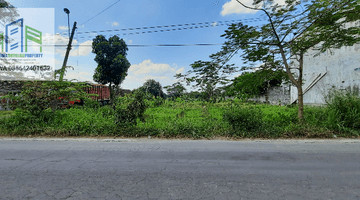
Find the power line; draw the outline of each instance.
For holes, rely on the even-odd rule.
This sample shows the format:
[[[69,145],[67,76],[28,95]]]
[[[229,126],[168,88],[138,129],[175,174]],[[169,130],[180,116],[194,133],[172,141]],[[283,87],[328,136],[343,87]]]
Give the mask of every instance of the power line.
[[[206,43],[202,44],[201,43],[199,44],[159,44],[141,45],[134,45],[130,44],[126,46],[131,47],[177,47],[194,46],[209,46],[224,45],[222,44],[210,44]],[[55,44],[53,45],[41,45],[44,46],[56,46],[54,47],[69,46],[64,44],[59,45]],[[72,45],[72,47],[86,47],[91,46],[93,45]],[[29,46],[38,46],[36,45],[26,45]]]
[[[92,31],[77,32],[77,35],[86,34],[99,34],[117,32],[123,32],[132,31],[129,33],[124,33],[114,34],[119,36],[122,35],[135,35],[149,33],[167,32],[171,31],[188,30],[200,28],[208,28],[221,26],[228,25],[239,22],[243,21],[244,22],[251,22],[249,23],[266,20],[265,19],[264,17],[259,17],[255,18],[249,18],[237,20],[220,21],[208,22],[189,23],[179,24],[165,25],[151,26],[132,28],[115,29]],[[92,35],[88,36],[86,36],[78,37],[81,39],[95,37]],[[62,35],[63,35],[67,33],[63,32]]]
[[[81,27],[83,25],[94,18],[101,14],[116,4],[122,0],[118,0],[118,1],[114,3],[99,13],[91,18],[80,25]]]

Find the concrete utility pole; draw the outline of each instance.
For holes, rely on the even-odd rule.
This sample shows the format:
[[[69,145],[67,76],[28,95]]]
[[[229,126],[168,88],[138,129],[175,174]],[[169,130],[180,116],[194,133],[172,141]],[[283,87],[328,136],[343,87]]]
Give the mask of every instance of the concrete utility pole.
[[[63,65],[60,71],[60,76],[59,80],[60,82],[64,79],[63,78],[65,71],[68,58],[71,48],[71,46],[74,34],[76,27],[77,22],[74,22],[73,28],[71,34],[67,49],[64,60]]]

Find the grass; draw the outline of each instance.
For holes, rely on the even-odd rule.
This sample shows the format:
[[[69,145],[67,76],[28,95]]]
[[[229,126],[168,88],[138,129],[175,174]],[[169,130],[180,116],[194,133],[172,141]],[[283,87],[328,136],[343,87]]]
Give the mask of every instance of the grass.
[[[108,106],[97,108],[83,107],[85,108],[75,107],[70,109],[53,112],[49,110],[44,111],[41,116],[35,117],[19,110],[13,111],[0,111],[0,131],[1,135],[20,136],[36,135],[43,136],[111,136],[134,137],[148,136],[166,138],[208,138],[219,137],[242,138],[332,138],[334,135],[346,137],[359,137],[359,133],[356,128],[338,128],[331,123],[334,117],[334,110],[327,107],[314,107],[304,106],[305,120],[304,124],[298,124],[297,113],[297,107],[278,106],[272,105],[244,103],[236,100],[217,103],[210,103],[198,101],[186,102],[177,102],[167,101],[159,107],[154,106],[148,107],[144,114],[145,122],[137,121],[137,125],[132,127],[117,126],[114,122],[114,111]],[[338,124],[346,124],[340,121]]]
[[[0,118],[7,117],[9,117],[15,114],[14,111],[9,110],[11,111],[5,110],[0,110]]]

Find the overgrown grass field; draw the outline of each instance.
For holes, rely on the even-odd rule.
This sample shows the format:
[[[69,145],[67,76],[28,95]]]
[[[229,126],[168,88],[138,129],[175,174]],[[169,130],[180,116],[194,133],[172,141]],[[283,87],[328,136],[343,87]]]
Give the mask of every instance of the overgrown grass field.
[[[297,112],[297,107],[247,103],[236,100],[230,100],[218,103],[210,103],[202,101],[195,101],[185,102],[179,98],[173,101],[146,100],[147,108],[143,115],[143,120],[137,119],[135,126],[123,126],[116,122],[115,111],[109,106],[102,107],[91,105],[63,110],[58,110],[54,112],[50,109],[45,110],[42,114],[36,117],[19,109],[12,111],[0,111],[0,131],[1,135],[22,136],[34,135],[43,136],[112,136],[135,137],[148,136],[166,138],[209,138],[218,137],[241,138],[333,138],[335,134],[339,137],[359,137],[360,119],[360,112],[353,109],[357,104],[360,111],[360,99],[351,99],[344,96],[342,100],[348,101],[347,104],[336,102],[324,107],[316,107],[304,106],[305,122],[298,123]],[[350,105],[351,109],[345,109],[343,105]],[[348,115],[349,112],[353,114],[351,120]],[[11,115],[11,117],[1,117],[5,115]]]

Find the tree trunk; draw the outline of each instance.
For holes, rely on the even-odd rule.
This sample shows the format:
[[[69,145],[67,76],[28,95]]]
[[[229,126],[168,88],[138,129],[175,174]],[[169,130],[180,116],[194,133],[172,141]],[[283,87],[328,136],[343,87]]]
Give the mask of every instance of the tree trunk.
[[[301,124],[304,120],[304,115],[303,94],[302,86],[303,70],[303,59],[304,53],[302,52],[300,53],[299,66],[299,76],[298,83],[299,83],[297,87],[298,91],[298,113],[299,121]]]
[[[299,121],[301,124],[304,120],[304,113],[303,109],[304,111],[303,100],[303,93],[302,86],[301,86],[297,88],[298,90],[298,115]]]

